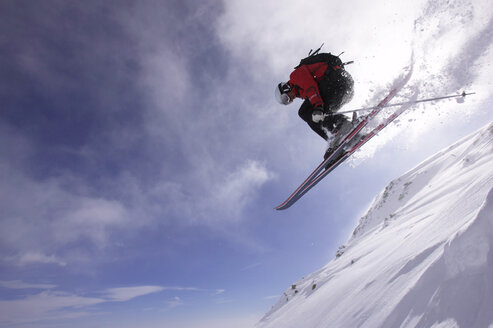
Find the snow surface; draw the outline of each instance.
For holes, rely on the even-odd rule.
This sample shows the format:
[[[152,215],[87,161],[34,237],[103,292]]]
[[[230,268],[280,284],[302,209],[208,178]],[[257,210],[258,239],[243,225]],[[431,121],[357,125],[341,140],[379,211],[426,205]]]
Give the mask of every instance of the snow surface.
[[[493,188],[493,123],[477,132],[467,137],[425,161],[401,177],[391,182],[376,198],[367,213],[360,221],[346,245],[341,246],[335,259],[318,271],[303,278],[284,291],[280,299],[256,326],[260,328],[277,327],[424,327],[443,328],[462,327],[493,328],[493,251]]]

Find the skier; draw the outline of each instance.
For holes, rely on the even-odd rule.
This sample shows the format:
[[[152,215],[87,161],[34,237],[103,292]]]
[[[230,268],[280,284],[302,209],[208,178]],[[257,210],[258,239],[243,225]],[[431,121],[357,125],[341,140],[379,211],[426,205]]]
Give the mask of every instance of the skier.
[[[284,105],[288,105],[296,98],[305,99],[297,113],[310,127],[314,131],[325,140],[330,142],[324,158],[328,156],[343,137],[353,129],[353,122],[348,120],[343,114],[335,114],[342,106],[350,101],[354,94],[353,88],[354,82],[350,74],[346,71],[340,58],[329,53],[318,53],[320,49],[303,59],[291,74],[289,81],[279,83],[275,90],[275,95],[278,102]]]

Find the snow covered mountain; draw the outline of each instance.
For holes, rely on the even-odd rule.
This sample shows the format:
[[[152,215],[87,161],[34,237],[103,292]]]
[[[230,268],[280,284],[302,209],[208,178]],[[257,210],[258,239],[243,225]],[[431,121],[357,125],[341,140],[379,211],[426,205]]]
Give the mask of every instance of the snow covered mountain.
[[[261,328],[282,327],[430,327],[438,328],[453,327],[493,328],[493,123],[432,157],[401,177],[393,181],[376,198],[367,213],[360,221],[346,245],[341,246],[335,259],[318,271],[295,283],[285,291],[279,300],[256,326]]]

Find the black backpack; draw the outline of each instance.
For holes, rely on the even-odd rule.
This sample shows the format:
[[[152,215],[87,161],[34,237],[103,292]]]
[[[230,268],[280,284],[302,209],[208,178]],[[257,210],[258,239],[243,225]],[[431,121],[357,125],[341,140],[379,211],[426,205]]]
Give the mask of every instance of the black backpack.
[[[317,63],[322,62],[328,63],[329,67],[337,67],[335,66],[343,67],[343,63],[339,57],[331,54],[332,53],[318,53],[318,54],[307,56],[309,57],[304,58],[300,61],[299,65],[294,68],[298,68],[303,65],[308,65]]]
[[[323,43],[318,49],[314,51],[310,50],[309,55],[301,60],[299,64],[294,68],[296,69],[303,65],[308,65],[317,63],[322,62],[328,63],[329,67],[339,67],[343,68],[345,64],[349,64],[353,62],[343,63],[339,56],[332,55],[331,53],[319,53],[323,45]]]

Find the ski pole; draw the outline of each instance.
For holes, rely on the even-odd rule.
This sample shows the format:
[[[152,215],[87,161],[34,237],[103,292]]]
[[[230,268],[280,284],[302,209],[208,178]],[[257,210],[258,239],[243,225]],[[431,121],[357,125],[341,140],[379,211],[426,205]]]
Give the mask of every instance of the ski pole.
[[[407,104],[413,104],[433,101],[446,99],[463,97],[463,98],[468,95],[472,95],[476,93],[475,92],[467,93],[465,91],[461,94],[457,95],[452,95],[437,97],[418,100],[398,103],[385,105],[380,107],[392,107],[399,106]],[[337,112],[337,114],[351,113],[354,112],[377,109],[378,105],[373,107],[361,108],[352,110]]]

